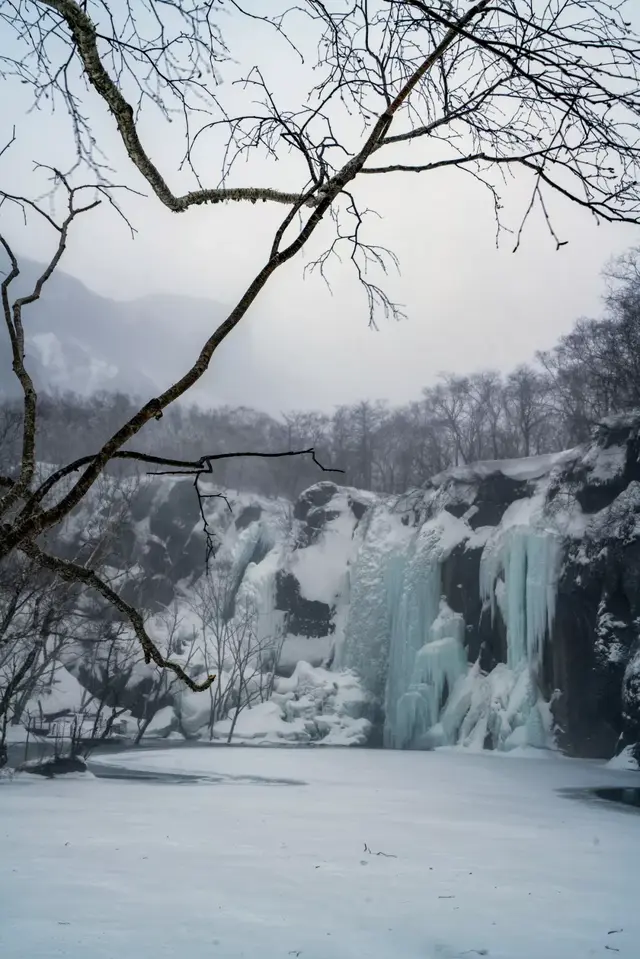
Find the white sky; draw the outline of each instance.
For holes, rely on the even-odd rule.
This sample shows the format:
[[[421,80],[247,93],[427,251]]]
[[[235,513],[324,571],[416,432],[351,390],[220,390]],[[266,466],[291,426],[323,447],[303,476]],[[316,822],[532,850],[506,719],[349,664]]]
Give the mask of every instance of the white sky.
[[[518,254],[512,254],[513,240],[506,235],[497,251],[490,194],[464,173],[426,173],[360,178],[354,190],[364,206],[374,206],[381,218],[371,221],[371,238],[391,248],[399,256],[402,273],[386,280],[386,290],[406,307],[407,321],[381,323],[378,333],[368,329],[364,297],[348,264],[333,270],[333,296],[318,278],[302,279],[305,256],[298,256],[277,273],[236,332],[233,353],[245,403],[267,409],[330,407],[368,397],[403,402],[414,398],[441,371],[469,372],[491,367],[506,370],[550,346],[582,315],[598,315],[603,284],[599,274],[607,259],[640,241],[640,229],[623,225],[597,227],[591,216],[559,198],[552,204],[557,232],[570,243],[557,252],[540,213],[531,218]],[[285,208],[263,204],[195,208],[180,216],[167,212],[155,198],[127,200],[127,208],[138,231],[135,241],[109,211],[102,209],[86,216],[72,233],[63,268],[100,293],[117,299],[166,292],[208,297],[233,306],[266,258],[273,231]],[[47,161],[64,147],[68,131],[61,116],[25,115],[26,91],[7,80],[0,106],[0,131],[9,132],[15,122],[18,142],[0,162],[2,181],[10,190],[35,190],[29,161]],[[245,25],[241,40],[248,58],[259,45],[266,74],[279,89],[295,90],[295,64],[275,42],[260,46],[261,35]],[[152,156],[176,192],[187,183],[176,174],[177,145],[171,139],[174,127],[155,121],[142,129],[150,138]],[[110,119],[90,92],[85,98],[110,155],[134,187],[145,186],[126,164]],[[54,238],[33,221],[26,232],[9,214],[8,227],[17,249],[34,258],[42,258]],[[514,226],[529,202],[530,184],[521,177],[507,194],[506,218]],[[216,389],[216,358],[203,386],[213,402],[231,398]],[[252,181],[279,186],[271,167],[253,164]],[[237,184],[253,182],[239,169]],[[253,358],[243,372],[243,351]],[[285,165],[284,183],[296,171]],[[220,89],[233,99],[232,87]],[[307,255],[321,247],[315,240]],[[252,375],[258,362],[262,375]]]

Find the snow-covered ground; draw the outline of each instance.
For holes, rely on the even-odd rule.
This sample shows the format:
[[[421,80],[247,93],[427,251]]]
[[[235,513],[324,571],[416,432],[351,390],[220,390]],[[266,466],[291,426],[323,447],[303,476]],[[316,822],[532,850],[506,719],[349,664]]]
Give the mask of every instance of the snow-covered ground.
[[[407,752],[336,749],[264,749],[212,747],[122,754],[99,760],[127,768],[208,775],[217,782],[166,783],[93,778],[45,781],[24,775],[0,784],[0,956],[4,959],[216,959],[276,959],[294,956],[304,959],[578,959],[606,956],[634,959],[640,954],[640,914],[637,905],[640,816],[634,810],[595,800],[571,798],[557,790],[593,786],[640,785],[640,775],[553,757],[536,760],[494,754],[462,755],[459,751]]]

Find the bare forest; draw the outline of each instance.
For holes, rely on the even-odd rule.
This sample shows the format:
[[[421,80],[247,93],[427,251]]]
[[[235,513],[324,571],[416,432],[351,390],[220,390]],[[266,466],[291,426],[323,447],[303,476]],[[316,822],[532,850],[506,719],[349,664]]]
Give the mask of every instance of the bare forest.
[[[278,419],[252,408],[219,408],[208,410],[186,404],[173,406],[150,430],[142,429],[136,446],[146,453],[195,461],[203,448],[215,447],[220,453],[314,449],[320,460],[345,472],[329,475],[352,486],[384,493],[401,493],[449,467],[481,460],[507,459],[559,451],[586,441],[595,425],[606,416],[640,406],[640,262],[638,250],[632,250],[605,270],[608,291],[600,319],[578,319],[571,333],[561,338],[556,347],[505,375],[491,370],[467,375],[443,374],[436,383],[425,387],[420,398],[401,408],[369,399],[350,406],[339,406],[331,413],[311,411],[284,411]],[[104,392],[88,399],[69,393],[40,397],[38,448],[43,462],[56,465],[83,457],[112,434],[122,420],[133,415],[140,404],[138,398]],[[223,459],[214,466],[213,480],[222,487],[292,498],[324,476],[309,458],[264,459],[258,456]],[[0,413],[0,443],[6,466],[18,459],[21,422],[20,406],[5,400]]]
[[[52,107],[62,121],[58,148],[44,126],[34,142],[32,180],[4,177],[0,189],[3,317],[21,409],[7,409],[2,426],[9,458],[0,475],[0,562],[24,556],[42,571],[100,597],[129,622],[149,664],[170,669],[194,691],[210,688],[212,675],[195,684],[180,664],[162,654],[145,628],[145,615],[92,565],[48,551],[44,540],[67,520],[116,462],[145,464],[194,476],[241,482],[236,460],[244,459],[243,484],[257,459],[300,460],[295,486],[308,483],[303,458],[326,470],[319,455],[325,447],[349,482],[367,487],[398,490],[451,463],[486,456],[515,455],[564,446],[580,437],[597,416],[633,399],[634,385],[616,371],[622,386],[612,384],[610,327],[582,326],[532,373],[518,370],[510,377],[446,378],[406,411],[366,404],[325,417],[289,417],[284,427],[267,423],[253,449],[237,449],[241,429],[255,430],[256,416],[228,414],[217,420],[177,407],[206,373],[216,352],[285,264],[310,254],[301,270],[318,272],[329,284],[338,269],[350,269],[359,286],[370,324],[401,313],[384,280],[399,260],[373,225],[377,218],[359,189],[390,177],[470,177],[490,199],[495,221],[486,225],[517,251],[533,211],[543,218],[551,245],[566,245],[556,203],[570,203],[600,223],[640,223],[640,56],[637,33],[626,5],[597,0],[565,0],[559,3],[507,0],[499,5],[395,0],[259,5],[146,0],[141,14],[133,3],[36,0],[0,5],[0,79],[19,96],[0,144],[0,164],[20,148],[20,122],[26,110],[40,118]],[[90,218],[111,216],[135,232],[129,200],[140,195],[181,217],[204,205],[214,236],[217,204],[247,204],[282,212],[224,321],[215,321],[189,366],[155,395],[86,405],[39,396],[24,350],[30,310],[63,260],[69,239]],[[18,293],[23,263],[11,218],[16,212],[26,227],[50,236],[50,258],[28,292]],[[612,323],[624,338],[623,362],[634,368],[632,329],[614,315],[627,307],[614,299]],[[290,80],[282,90],[263,54],[277,45],[278,74],[288,57]],[[510,210],[509,185],[515,176],[528,189],[528,206]],[[83,449],[47,448],[47,436],[63,433]],[[163,420],[168,424],[149,452],[148,426]],[[237,41],[250,28],[257,46],[248,54]],[[38,465],[52,461],[58,466],[43,479]],[[149,123],[163,125],[162,140],[154,140]],[[252,480],[265,488],[272,471]],[[19,434],[17,455],[9,440],[13,430]]]

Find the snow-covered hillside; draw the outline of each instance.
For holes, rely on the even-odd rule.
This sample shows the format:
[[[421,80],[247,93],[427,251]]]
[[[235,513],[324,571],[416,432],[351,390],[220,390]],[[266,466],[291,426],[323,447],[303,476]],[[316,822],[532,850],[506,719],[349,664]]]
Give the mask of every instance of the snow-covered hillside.
[[[576,755],[610,757],[640,740],[640,512],[639,415],[605,422],[590,445],[554,456],[452,469],[402,497],[388,498],[322,481],[292,503],[225,491],[227,499],[205,499],[206,520],[218,543],[214,570],[225,570],[225,599],[218,629],[238,629],[249,609],[255,612],[255,648],[277,654],[277,669],[267,692],[236,718],[233,735],[250,740],[351,742],[420,749],[457,744],[480,749],[558,746]],[[201,644],[184,640],[212,630],[203,621],[204,539],[202,519],[191,481],[162,477],[137,490],[110,560],[113,569],[128,569],[125,592],[156,612],[149,625],[156,639],[198,674],[211,667]],[[163,712],[163,731],[226,737],[243,691],[228,696],[229,713],[212,718],[209,697],[173,687],[155,703]],[[133,671],[128,707],[134,717],[146,709],[143,674]],[[233,666],[218,663],[220,696],[238,682]],[[167,622],[168,608],[179,618],[181,639],[174,649]],[[88,664],[67,658],[66,664],[85,684],[91,680]],[[78,514],[76,528],[85,528],[88,517]]]

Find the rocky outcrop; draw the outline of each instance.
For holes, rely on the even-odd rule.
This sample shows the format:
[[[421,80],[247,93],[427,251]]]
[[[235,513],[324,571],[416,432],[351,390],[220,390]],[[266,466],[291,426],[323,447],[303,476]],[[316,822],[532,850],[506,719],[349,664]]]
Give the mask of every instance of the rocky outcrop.
[[[17,771],[41,776],[50,779],[64,775],[75,774],[79,773],[84,774],[88,772],[87,764],[84,758],[80,756],[56,756],[51,758],[26,762],[20,765]]]
[[[603,422],[589,445],[556,455],[454,468],[401,497],[384,497],[322,481],[304,492],[294,504],[225,490],[226,500],[206,499],[206,519],[218,545],[218,556],[231,568],[232,594],[225,616],[234,617],[236,597],[249,592],[285,636],[279,673],[289,677],[300,660],[337,670],[354,669],[365,688],[372,740],[419,749],[447,741],[499,748],[555,743],[571,755],[607,758],[640,742],[640,413]],[[137,573],[124,590],[158,610],[173,602],[184,603],[204,571],[205,544],[201,512],[190,481],[162,478],[139,489],[109,559],[115,567],[135,566]]]
[[[603,422],[589,446],[557,455],[510,462],[485,463],[451,470],[429,481],[424,488],[395,499],[368,500],[360,520],[368,513],[364,532],[359,522],[348,531],[353,544],[344,582],[308,635],[318,636],[320,626],[336,638],[334,664],[354,667],[379,703],[381,725],[388,728],[393,710],[424,709],[434,686],[443,685],[436,719],[455,722],[454,705],[468,718],[473,710],[454,701],[452,685],[468,678],[451,676],[419,683],[420,656],[435,655],[439,643],[429,633],[438,614],[437,597],[465,624],[462,643],[469,670],[477,670],[475,696],[483,682],[490,701],[480,708],[475,740],[467,730],[467,744],[537,745],[553,742],[571,755],[608,758],[628,745],[635,749],[640,738],[640,416],[633,414]],[[295,511],[302,522],[320,510],[312,535],[305,531],[302,545],[317,550],[336,532],[348,509],[338,505],[339,488],[329,497],[331,483],[307,491]],[[520,661],[514,649],[519,628],[527,643],[534,636],[531,620],[540,615],[546,619],[539,636],[540,650],[525,651]],[[405,745],[427,744],[421,722],[412,715]],[[398,668],[399,702],[389,699],[390,673]],[[499,556],[489,594],[482,590],[493,556]],[[400,575],[399,595],[393,598],[389,584],[394,575]],[[428,577],[436,569],[438,582],[430,600]],[[406,536],[399,548],[392,544],[402,526]],[[527,683],[527,707],[517,705]],[[437,736],[453,736],[436,721]],[[504,608],[521,604],[521,625],[515,612]],[[392,665],[402,644],[404,663]],[[423,551],[422,559],[408,558],[415,551]],[[499,690],[486,690],[500,679]]]
[[[453,502],[475,532],[487,525],[497,529],[507,508],[518,500],[540,498],[540,512],[532,527],[553,531],[563,550],[556,580],[554,610],[536,680],[545,699],[551,704],[556,742],[569,754],[590,757],[609,757],[629,744],[636,748],[640,737],[640,416],[633,414],[609,419],[598,428],[591,445],[557,456],[499,464],[486,464],[445,474],[429,484],[436,509],[443,498]],[[500,662],[507,662],[507,640],[504,617],[490,617],[477,587],[483,546],[468,538],[455,547],[443,562],[443,592],[451,609],[462,614],[467,625],[466,648],[469,662],[478,661],[482,670],[489,672]]]

